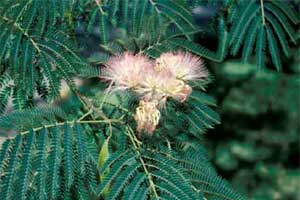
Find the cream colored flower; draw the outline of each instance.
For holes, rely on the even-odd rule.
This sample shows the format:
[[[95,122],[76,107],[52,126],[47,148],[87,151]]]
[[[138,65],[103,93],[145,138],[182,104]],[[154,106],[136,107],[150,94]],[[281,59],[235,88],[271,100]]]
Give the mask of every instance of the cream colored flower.
[[[179,52],[173,52],[163,53],[160,57],[156,59],[155,66],[155,70],[159,71],[163,71],[165,70],[169,71],[178,79],[185,81],[189,81],[205,79],[208,77],[208,72],[204,66],[203,61],[199,57],[187,52],[177,51]]]
[[[137,131],[140,132],[145,131],[150,134],[152,134],[159,122],[160,116],[160,112],[157,108],[157,102],[149,102],[142,100],[139,102],[139,106],[136,108],[136,112],[134,117],[137,123]]]
[[[146,74],[143,80],[141,80],[139,87],[136,88],[136,92],[142,96],[144,100],[149,101],[154,100],[159,101],[160,99],[165,97],[166,95],[164,92],[164,90],[166,83],[174,79],[173,75],[172,74],[164,72],[158,72],[151,68],[144,72]]]
[[[184,83],[184,81],[176,79],[173,79],[173,80],[166,83],[164,89],[164,91],[166,95],[182,102],[186,101],[187,99],[190,95],[192,91],[192,89],[189,85]]]

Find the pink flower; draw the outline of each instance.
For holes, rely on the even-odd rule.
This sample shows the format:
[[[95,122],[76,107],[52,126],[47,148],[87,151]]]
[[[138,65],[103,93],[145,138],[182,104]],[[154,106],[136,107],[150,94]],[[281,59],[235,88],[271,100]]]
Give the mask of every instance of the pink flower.
[[[146,71],[153,66],[153,62],[147,57],[139,54],[135,55],[129,52],[125,52],[124,54],[113,57],[107,62],[106,66],[103,71],[103,75],[100,77],[111,82],[111,87],[107,90],[111,91],[116,90],[121,90],[132,89],[136,88],[145,77],[145,71]]]
[[[140,96],[140,101],[135,113],[134,117],[137,124],[137,131],[140,133],[144,131],[152,134],[155,130],[159,122],[160,116],[160,108],[165,106],[165,104],[168,98],[172,98],[182,102],[186,101],[192,92],[192,88],[188,85],[187,81],[203,80],[208,77],[208,72],[204,66],[202,60],[198,57],[190,53],[179,51],[180,52],[166,53],[162,54],[155,62],[151,60],[147,57],[139,54],[135,55],[129,52],[113,57],[106,63],[101,78],[108,81],[111,83],[107,91],[123,90],[130,89],[135,92]]]
[[[175,52],[163,53],[158,59],[157,57],[156,62],[155,69],[158,71],[168,70],[169,71],[178,79],[185,81],[189,81],[205,79],[208,77],[208,72],[206,68],[204,66],[203,62],[199,57],[187,52],[177,51],[179,52]]]

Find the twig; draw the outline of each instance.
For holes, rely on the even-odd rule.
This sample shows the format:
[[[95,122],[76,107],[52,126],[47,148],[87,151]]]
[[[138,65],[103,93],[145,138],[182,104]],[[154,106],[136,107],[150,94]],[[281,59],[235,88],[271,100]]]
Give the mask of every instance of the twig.
[[[149,172],[145,163],[145,162],[142,157],[139,148],[140,150],[140,145],[142,144],[136,137],[132,129],[128,126],[127,127],[127,131],[128,135],[130,138],[131,142],[132,142],[135,149],[139,157],[139,159],[141,163],[149,181],[150,187],[154,193],[155,199],[158,199],[159,197],[155,187],[151,173]]]
[[[69,121],[64,122],[54,123],[46,125],[45,125],[35,128],[31,129],[35,132],[41,130],[44,128],[49,128],[57,126],[61,126],[67,123],[68,124],[72,124],[76,123],[81,124],[89,124],[106,123],[120,123],[122,122],[121,117],[120,119],[116,119],[102,120],[87,120],[75,121],[67,122]],[[19,134],[23,135],[28,133],[31,131],[24,131]]]
[[[79,118],[78,121],[81,121],[82,120],[93,112],[93,111],[91,108],[90,110]]]

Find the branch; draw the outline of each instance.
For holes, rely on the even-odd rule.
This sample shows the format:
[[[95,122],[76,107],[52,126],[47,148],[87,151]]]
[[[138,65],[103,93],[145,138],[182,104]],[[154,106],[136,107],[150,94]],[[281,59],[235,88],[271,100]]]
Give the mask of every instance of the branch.
[[[91,124],[106,123],[110,123],[108,124],[115,123],[120,123],[124,122],[122,121],[123,115],[121,118],[117,119],[101,120],[84,120],[70,121],[72,122],[67,121],[58,123],[54,123],[46,125],[45,125],[35,128],[31,129],[35,132],[40,130],[44,128],[49,128],[57,126],[62,126],[67,123],[73,125],[74,123],[83,124]],[[31,131],[24,131],[20,133],[22,135],[27,134]]]

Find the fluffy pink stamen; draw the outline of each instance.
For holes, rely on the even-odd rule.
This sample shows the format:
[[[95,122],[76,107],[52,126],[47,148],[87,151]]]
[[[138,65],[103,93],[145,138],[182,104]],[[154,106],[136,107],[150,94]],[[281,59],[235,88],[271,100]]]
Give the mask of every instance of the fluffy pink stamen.
[[[145,74],[145,71],[153,66],[153,62],[147,57],[139,54],[135,55],[129,52],[125,52],[124,54],[113,57],[106,63],[101,78],[111,82],[112,87],[108,89],[111,91],[114,90],[124,90],[133,88],[137,87],[144,78]]]
[[[204,66],[202,59],[188,52],[185,52],[179,51],[177,52],[172,52],[164,53],[157,59],[156,60],[156,64],[155,68],[159,71],[166,70],[170,71],[176,78],[181,80],[188,81],[198,80],[205,79],[208,77],[208,72]]]

